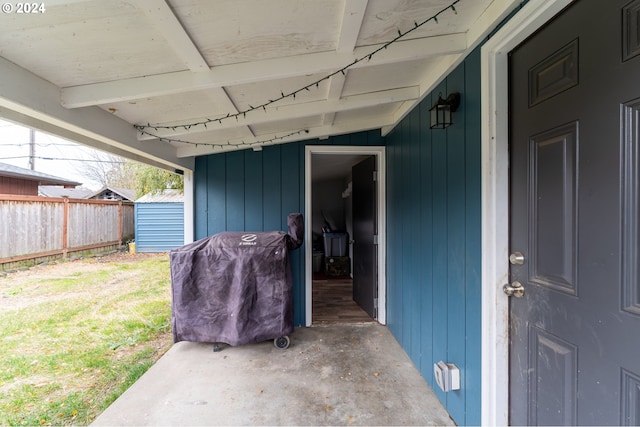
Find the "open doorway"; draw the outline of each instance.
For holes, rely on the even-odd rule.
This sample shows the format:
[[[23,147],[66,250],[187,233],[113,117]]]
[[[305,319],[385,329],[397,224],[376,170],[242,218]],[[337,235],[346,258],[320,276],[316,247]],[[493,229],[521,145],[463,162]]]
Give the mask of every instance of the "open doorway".
[[[306,150],[305,203],[307,215],[305,219],[306,289],[306,326],[319,324],[376,321],[385,323],[384,302],[384,174],[384,147],[365,147],[309,146]]]

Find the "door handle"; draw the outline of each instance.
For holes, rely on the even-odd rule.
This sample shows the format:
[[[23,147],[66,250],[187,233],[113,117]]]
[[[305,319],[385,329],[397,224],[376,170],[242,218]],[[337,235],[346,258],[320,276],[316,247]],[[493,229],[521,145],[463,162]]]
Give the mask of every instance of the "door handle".
[[[510,297],[514,297],[519,298],[523,297],[525,293],[525,290],[522,284],[518,281],[515,281],[510,284],[506,284],[503,286],[503,290],[506,295]]]

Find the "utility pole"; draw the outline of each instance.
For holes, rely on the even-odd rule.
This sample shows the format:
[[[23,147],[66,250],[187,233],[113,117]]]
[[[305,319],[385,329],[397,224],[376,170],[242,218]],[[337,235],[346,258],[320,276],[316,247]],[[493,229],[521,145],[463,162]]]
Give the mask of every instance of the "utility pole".
[[[29,154],[29,167],[31,170],[35,170],[35,131],[34,129],[30,129],[30,133]]]

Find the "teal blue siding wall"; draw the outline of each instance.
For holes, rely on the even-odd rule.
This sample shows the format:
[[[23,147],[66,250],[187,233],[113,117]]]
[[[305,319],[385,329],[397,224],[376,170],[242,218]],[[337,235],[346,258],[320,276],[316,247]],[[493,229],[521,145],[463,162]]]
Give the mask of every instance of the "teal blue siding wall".
[[[135,218],[135,234],[136,252],[147,253],[167,252],[177,247],[184,245],[184,210],[183,203],[136,203],[134,216]]]
[[[337,145],[386,145],[387,181],[387,321],[391,331],[459,425],[480,425],[481,276],[480,50],[476,50],[383,139],[374,131],[336,137],[321,141],[310,141],[265,147],[260,153],[247,150],[196,158],[195,179],[195,237],[200,238],[222,231],[253,231],[286,230],[286,215],[291,212],[304,212],[304,147],[308,144]],[[445,96],[452,92],[461,93],[461,104],[454,116],[454,125],[444,130],[429,130],[429,109],[440,92]],[[440,360],[456,364],[461,370],[462,390],[446,393],[440,391],[433,378],[433,364]],[[294,281],[294,320],[297,325],[304,324],[304,251],[299,250],[292,253]]]
[[[315,140],[264,147],[262,151],[244,150],[199,157],[196,158],[194,177],[194,205],[195,237],[198,239],[224,231],[269,231],[278,230],[287,231],[287,214],[300,211],[304,216],[304,147],[309,144],[322,145],[383,145],[379,131],[371,131],[330,138],[322,141]],[[291,256],[294,290],[294,321],[296,325],[304,325],[305,319],[304,250],[301,248],[292,252]]]
[[[388,309],[387,314],[389,328],[459,425],[480,425],[481,273],[481,245],[480,70],[480,53],[477,49],[458,67],[385,138],[387,149],[387,251],[388,255],[387,274]],[[454,116],[454,125],[444,130],[429,130],[429,109],[440,92],[444,97],[453,92],[461,93],[461,104]],[[436,386],[433,374],[433,364],[441,360],[458,365],[461,370],[461,390],[444,393]]]

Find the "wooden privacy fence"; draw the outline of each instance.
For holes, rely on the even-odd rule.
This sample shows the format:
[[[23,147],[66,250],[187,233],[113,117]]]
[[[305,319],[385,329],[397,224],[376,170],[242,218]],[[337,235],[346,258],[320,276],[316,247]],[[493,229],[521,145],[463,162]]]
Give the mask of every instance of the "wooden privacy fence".
[[[130,202],[103,200],[96,200],[7,195],[0,194],[0,270],[12,265],[34,261],[59,258],[66,258],[73,253],[85,253],[107,251],[121,246],[126,239],[134,237],[134,204]]]

